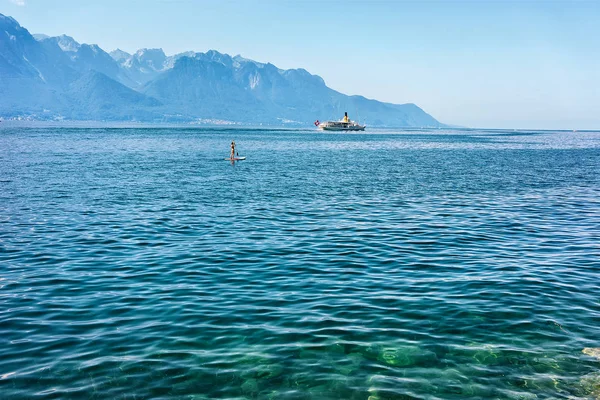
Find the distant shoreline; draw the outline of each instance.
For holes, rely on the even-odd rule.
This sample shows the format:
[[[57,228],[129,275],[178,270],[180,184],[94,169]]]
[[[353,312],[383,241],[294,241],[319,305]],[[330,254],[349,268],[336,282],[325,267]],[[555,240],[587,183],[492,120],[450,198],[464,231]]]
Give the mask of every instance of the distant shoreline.
[[[296,127],[290,127],[270,125],[263,126],[259,125],[223,124],[204,124],[182,123],[159,123],[126,121],[96,121],[92,120],[86,121],[79,121],[75,120],[63,121],[21,120],[2,120],[0,123],[0,128],[16,127],[31,128],[122,128],[126,129],[133,128],[182,128],[201,129],[205,128],[216,129],[258,129],[281,130],[289,130],[306,129],[313,130],[309,125]]]
[[[59,121],[25,120],[0,120],[0,130],[8,128],[77,128],[100,129],[106,128],[113,129],[154,129],[159,128],[182,129],[238,130],[267,130],[290,131],[312,131],[317,132],[317,130],[309,125],[292,127],[288,126],[268,125],[219,124],[168,123],[158,123],[127,121],[77,121],[79,120]],[[575,130],[565,129],[508,128],[474,128],[468,127],[450,126],[438,128],[434,127],[402,127],[382,126],[380,127],[368,127],[366,132],[360,132],[360,134],[367,134],[375,132],[381,132],[386,130],[395,129],[406,131],[462,131],[507,132],[598,132],[600,129],[579,129]],[[340,134],[339,131],[334,134]]]

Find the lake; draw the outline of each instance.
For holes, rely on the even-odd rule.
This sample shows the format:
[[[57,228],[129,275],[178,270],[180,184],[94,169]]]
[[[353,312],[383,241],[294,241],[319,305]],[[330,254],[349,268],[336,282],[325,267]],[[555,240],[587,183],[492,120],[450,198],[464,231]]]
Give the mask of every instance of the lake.
[[[293,130],[181,128],[5,128],[0,131],[0,398],[239,399],[547,399],[600,398],[600,360],[581,350],[600,347],[600,132],[441,130],[375,130],[354,134]],[[245,161],[225,162],[233,139]]]

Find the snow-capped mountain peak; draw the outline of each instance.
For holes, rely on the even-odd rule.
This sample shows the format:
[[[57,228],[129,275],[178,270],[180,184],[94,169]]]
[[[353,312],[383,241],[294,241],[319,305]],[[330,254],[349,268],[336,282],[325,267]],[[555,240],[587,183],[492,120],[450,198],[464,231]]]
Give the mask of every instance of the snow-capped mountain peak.
[[[75,40],[75,39],[69,36],[63,34],[54,38],[55,39],[56,39],[58,45],[63,51],[68,52],[77,52],[81,46],[82,45]]]
[[[119,63],[122,63],[128,59],[132,56],[131,54],[127,52],[117,48],[117,49],[112,51],[109,53],[112,58]]]
[[[51,38],[50,37],[50,36],[44,34],[38,33],[31,35],[38,41],[40,41]]]

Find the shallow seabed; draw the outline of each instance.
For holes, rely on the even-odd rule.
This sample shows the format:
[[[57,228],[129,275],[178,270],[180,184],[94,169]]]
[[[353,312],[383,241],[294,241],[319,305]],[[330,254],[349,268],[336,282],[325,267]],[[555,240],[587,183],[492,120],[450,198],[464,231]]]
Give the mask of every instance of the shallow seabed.
[[[289,131],[202,129],[47,129],[0,129],[0,398],[195,399],[549,399],[600,398],[600,360],[582,349],[600,347],[600,132],[426,131],[379,131],[354,134]],[[225,160],[232,138],[247,160],[233,164]]]

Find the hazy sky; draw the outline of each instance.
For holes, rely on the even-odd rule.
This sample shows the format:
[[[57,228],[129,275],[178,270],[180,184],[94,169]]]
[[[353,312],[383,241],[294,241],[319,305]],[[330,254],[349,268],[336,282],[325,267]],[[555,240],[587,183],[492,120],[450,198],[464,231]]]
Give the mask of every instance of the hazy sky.
[[[188,50],[203,51],[211,49],[274,64],[281,68],[303,68],[322,77],[330,87],[347,94],[359,94],[379,100],[397,103],[413,102],[444,123],[476,127],[584,129],[600,128],[600,0],[571,1],[438,1],[364,0],[360,1],[272,0],[0,0],[0,13],[13,16],[32,33],[55,35],[66,33],[81,42],[98,44],[107,51],[119,48],[131,52],[143,47],[162,47],[168,55]]]

